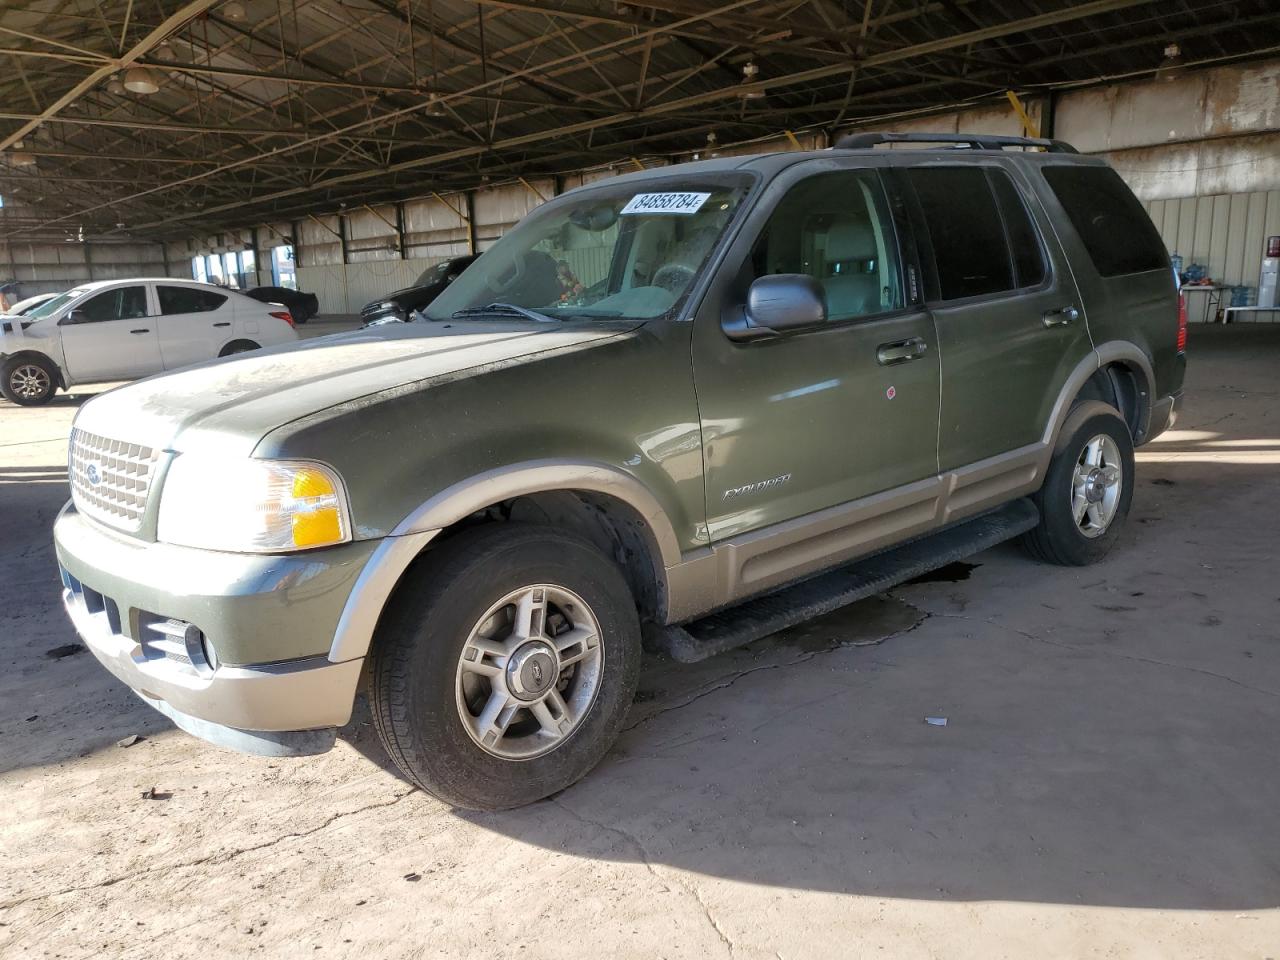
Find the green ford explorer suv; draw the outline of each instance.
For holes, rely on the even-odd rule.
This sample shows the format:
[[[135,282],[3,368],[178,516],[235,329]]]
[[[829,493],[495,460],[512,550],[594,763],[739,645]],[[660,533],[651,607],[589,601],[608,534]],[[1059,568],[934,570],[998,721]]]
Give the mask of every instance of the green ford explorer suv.
[[[1053,141],[929,135],[934,149],[873,149],[914,135],[850,136],[831,150],[719,159],[648,170],[574,190],[543,204],[470,266],[418,319],[211,362],[116,389],[85,403],[75,420],[68,457],[72,497],[54,528],[68,613],[102,665],[187,732],[249,752],[292,756],[327,750],[365,688],[383,744],[409,780],[454,806],[493,809],[527,803],[565,788],[597,764],[619,732],[635,692],[643,645],[687,662],[744,643],[1015,535],[1042,561],[1085,565],[1106,555],[1126,515],[1134,485],[1134,449],[1171,425],[1182,395],[1184,334],[1169,257],[1142,207],[1106,163]]]

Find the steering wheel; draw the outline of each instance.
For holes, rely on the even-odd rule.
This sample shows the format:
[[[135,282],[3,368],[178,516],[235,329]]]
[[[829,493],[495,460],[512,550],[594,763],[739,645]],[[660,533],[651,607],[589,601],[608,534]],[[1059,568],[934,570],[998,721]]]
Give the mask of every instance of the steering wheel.
[[[673,293],[679,293],[692,282],[695,273],[693,269],[683,264],[673,263],[662,266],[657,270],[652,279],[651,285],[659,287]]]

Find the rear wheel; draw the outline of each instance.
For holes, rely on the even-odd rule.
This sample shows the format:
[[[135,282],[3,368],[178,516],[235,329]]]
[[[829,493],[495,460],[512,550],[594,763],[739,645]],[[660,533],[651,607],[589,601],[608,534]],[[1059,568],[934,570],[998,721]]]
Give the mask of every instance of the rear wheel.
[[[373,712],[378,733],[392,758],[410,781],[453,806],[477,809],[503,809],[530,803],[568,787],[597,764],[619,733],[637,685],[640,660],[640,629],[633,599],[617,566],[586,541],[557,529],[501,523],[460,535],[430,552],[410,574],[380,626],[373,659]]]
[[[0,371],[0,393],[13,403],[26,406],[37,406],[49,402],[56,391],[57,385],[56,371],[50,361],[37,357],[16,357],[8,360]]]
[[[1128,426],[1117,409],[1100,402],[1086,402],[1073,409],[1063,427],[1042,488],[1034,497],[1041,514],[1041,524],[1024,536],[1023,543],[1036,558],[1061,565],[1086,565],[1102,559],[1114,544],[1130,507],[1134,477],[1134,453]]]
[[[258,349],[261,348],[259,344],[255,342],[247,340],[237,340],[226,345],[219,354],[219,357],[225,357]]]

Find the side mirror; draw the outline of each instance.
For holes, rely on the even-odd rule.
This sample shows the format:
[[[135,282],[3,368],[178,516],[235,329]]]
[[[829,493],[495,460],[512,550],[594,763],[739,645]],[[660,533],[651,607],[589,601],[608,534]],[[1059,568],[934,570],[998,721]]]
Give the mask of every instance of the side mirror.
[[[745,307],[736,307],[727,312],[722,324],[725,334],[733,340],[748,341],[784,335],[821,326],[827,321],[825,293],[821,285],[812,277],[806,274],[777,274],[757,278],[750,287]]]
[[[66,316],[63,322],[70,324],[77,324],[91,322],[86,312],[80,308],[76,308],[69,312]]]

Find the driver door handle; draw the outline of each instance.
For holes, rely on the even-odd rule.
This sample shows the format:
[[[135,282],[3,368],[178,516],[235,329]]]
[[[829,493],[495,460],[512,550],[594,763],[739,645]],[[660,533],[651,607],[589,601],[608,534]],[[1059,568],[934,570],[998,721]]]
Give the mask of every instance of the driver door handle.
[[[1047,327],[1069,324],[1079,318],[1079,309],[1074,305],[1069,305],[1058,309],[1047,311],[1042,315],[1043,324]]]
[[[877,349],[877,358],[880,365],[892,365],[911,361],[922,357],[927,353],[928,345],[922,338],[914,337],[904,340],[881,344]]]
[[[225,327],[229,327],[231,325],[230,322],[217,322],[212,325],[217,328]]]
[[[149,328],[132,329],[130,334],[145,334],[150,332]]]

